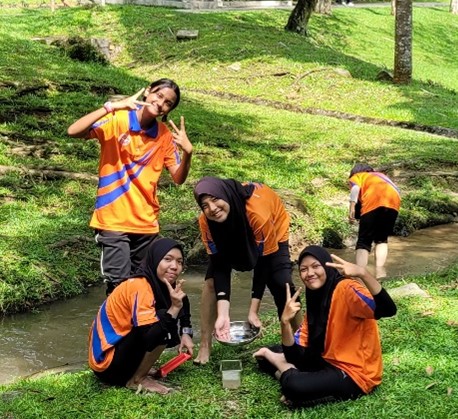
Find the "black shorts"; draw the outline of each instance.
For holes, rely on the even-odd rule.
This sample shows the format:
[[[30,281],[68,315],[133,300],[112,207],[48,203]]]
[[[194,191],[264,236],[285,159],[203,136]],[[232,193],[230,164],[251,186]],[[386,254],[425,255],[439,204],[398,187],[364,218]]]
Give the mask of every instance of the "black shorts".
[[[108,287],[113,288],[127,278],[134,274],[144,256],[145,256],[149,245],[159,236],[156,234],[136,234],[102,230],[96,230],[95,240],[102,249],[101,258],[101,273]]]
[[[391,235],[398,215],[397,211],[391,208],[380,207],[361,216],[359,224],[358,239],[356,245],[356,249],[364,249],[370,252],[372,244],[387,243],[389,234]]]

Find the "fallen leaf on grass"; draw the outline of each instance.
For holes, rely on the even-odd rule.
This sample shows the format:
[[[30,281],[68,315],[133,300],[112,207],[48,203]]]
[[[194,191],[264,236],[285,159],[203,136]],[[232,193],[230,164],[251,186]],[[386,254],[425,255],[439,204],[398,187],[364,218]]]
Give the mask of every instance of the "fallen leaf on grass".
[[[426,311],[422,313],[422,316],[430,316],[434,314],[434,311],[432,310],[428,310],[430,311]]]
[[[458,321],[450,320],[448,322],[447,320],[447,325],[457,327],[458,325]]]
[[[433,382],[429,384],[425,387],[425,390],[427,390],[431,388],[437,384],[436,382]]]
[[[400,365],[400,359],[398,357],[394,357],[392,361],[392,365],[396,366]]]
[[[427,375],[430,376],[434,373],[434,368],[431,366],[427,366],[425,369]]]
[[[451,387],[450,386],[447,390],[447,396],[451,396],[452,392],[453,391]]]

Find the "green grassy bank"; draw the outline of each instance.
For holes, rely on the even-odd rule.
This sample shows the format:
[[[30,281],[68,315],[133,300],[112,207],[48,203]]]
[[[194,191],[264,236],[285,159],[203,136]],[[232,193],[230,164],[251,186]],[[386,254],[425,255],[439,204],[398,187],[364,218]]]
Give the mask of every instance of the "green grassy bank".
[[[456,170],[458,117],[457,110],[458,68],[452,47],[458,43],[458,20],[444,8],[414,8],[414,82],[408,86],[398,86],[375,80],[379,71],[393,67],[393,19],[388,9],[336,9],[332,16],[313,16],[309,39],[282,31],[289,12],[280,10],[191,14],[159,7],[103,7],[60,8],[53,14],[47,9],[21,9],[5,8],[0,11],[0,209],[0,314],[30,309],[42,303],[82,292],[86,286],[98,281],[98,253],[88,226],[95,195],[98,154],[98,144],[68,138],[65,131],[72,121],[104,103],[112,94],[131,94],[152,80],[165,76],[175,79],[183,89],[183,100],[171,119],[186,118],[188,134],[195,148],[191,173],[186,184],[176,188],[165,175],[160,187],[162,233],[179,238],[189,250],[197,237],[196,218],[199,212],[192,196],[192,186],[203,174],[264,182],[280,191],[292,213],[292,236],[308,242],[334,244],[344,241],[351,233],[346,221],[347,189],[346,180],[350,169],[356,161],[366,161],[384,170],[401,186],[403,205],[396,233],[407,234],[418,228],[451,221],[458,211]],[[108,38],[120,49],[110,66],[73,60],[56,47],[32,40],[37,37],[71,35]],[[448,137],[376,124],[379,119],[447,129]],[[180,29],[199,29],[198,39],[179,43],[173,35]],[[318,109],[332,116],[316,115]]]
[[[390,419],[394,418],[445,419],[457,417],[458,349],[457,344],[458,307],[456,303],[458,296],[457,265],[441,273],[408,279],[417,283],[430,294],[430,298],[406,297],[396,299],[398,313],[395,317],[379,320],[384,363],[384,376],[382,384],[374,393],[354,401],[338,403],[307,409],[291,410],[279,402],[279,383],[259,372],[251,354],[260,346],[278,343],[280,338],[278,321],[273,314],[264,316],[265,333],[263,337],[244,347],[236,348],[216,344],[211,363],[199,368],[188,362],[167,377],[167,383],[178,391],[165,396],[153,395],[138,395],[128,389],[107,387],[100,384],[89,370],[71,374],[53,375],[38,379],[18,380],[15,384],[0,387],[0,417],[13,419],[52,418],[113,418],[125,419],[159,417],[165,418],[375,418]],[[220,359],[242,359],[242,386],[236,390],[223,389],[219,369]],[[395,281],[388,284],[388,291],[404,282]],[[175,354],[169,353],[163,356],[162,363]]]

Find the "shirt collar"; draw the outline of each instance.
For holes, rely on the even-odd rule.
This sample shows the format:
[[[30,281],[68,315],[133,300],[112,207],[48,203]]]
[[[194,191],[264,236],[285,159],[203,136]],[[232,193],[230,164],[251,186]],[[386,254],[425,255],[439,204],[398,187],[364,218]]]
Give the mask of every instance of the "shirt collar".
[[[130,131],[139,133],[139,132],[143,131],[137,116],[136,110],[130,110],[129,113],[129,127]],[[158,134],[158,124],[156,120],[155,120],[152,126],[146,130],[144,130],[147,136],[151,137],[152,138],[156,138]]]

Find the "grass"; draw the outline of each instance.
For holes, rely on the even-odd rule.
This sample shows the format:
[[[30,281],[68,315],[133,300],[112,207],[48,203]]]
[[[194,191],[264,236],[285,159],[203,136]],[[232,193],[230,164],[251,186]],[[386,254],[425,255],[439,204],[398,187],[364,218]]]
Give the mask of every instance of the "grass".
[[[364,160],[387,171],[402,189],[403,205],[396,234],[408,234],[418,228],[451,221],[458,209],[456,172],[458,146],[455,139],[291,110],[291,104],[300,109],[310,108],[457,129],[458,70],[451,46],[458,42],[457,19],[443,8],[416,8],[414,12],[414,82],[408,86],[396,86],[375,80],[377,72],[393,65],[393,20],[388,9],[336,9],[332,16],[314,16],[311,21],[311,36],[307,39],[282,31],[289,12],[283,10],[226,12],[194,14],[156,7],[104,7],[59,8],[54,14],[45,8],[1,9],[0,48],[0,167],[23,168],[22,172],[9,170],[0,179],[0,237],[0,314],[26,310],[45,302],[78,294],[87,286],[99,281],[98,251],[93,242],[88,224],[94,202],[98,155],[96,142],[68,139],[66,129],[74,120],[104,103],[111,94],[131,94],[152,80],[164,76],[175,79],[183,89],[183,100],[171,119],[186,118],[188,134],[195,148],[191,173],[185,185],[176,187],[165,174],[159,188],[162,231],[183,241],[188,251],[198,236],[196,222],[198,210],[192,196],[192,186],[203,174],[265,182],[281,192],[293,217],[292,236],[327,245],[343,242],[352,233],[346,221],[347,190],[346,179],[353,163]],[[70,35],[106,37],[122,48],[110,66],[72,60],[59,49],[31,39],[37,37]],[[86,175],[86,179],[51,178],[35,174],[30,169],[74,172]],[[172,34],[183,28],[200,30],[198,40],[178,43]],[[334,70],[347,69],[353,77],[344,77]],[[223,96],[229,93],[237,95],[236,100]]]
[[[9,386],[0,387],[0,416],[7,418],[141,418],[153,416],[164,418],[227,418],[231,417],[250,418],[273,417],[306,418],[425,418],[449,419],[457,416],[458,348],[456,344],[458,317],[457,299],[458,295],[458,264],[442,272],[418,277],[408,277],[388,284],[388,289],[413,281],[430,294],[431,298],[406,297],[397,299],[398,313],[395,317],[379,321],[384,363],[384,376],[382,385],[372,394],[353,401],[331,404],[308,409],[290,410],[279,402],[280,392],[278,383],[259,372],[251,355],[259,346],[279,343],[279,323],[273,313],[264,315],[265,334],[262,338],[245,347],[238,348],[215,345],[211,361],[206,367],[195,367],[189,362],[170,374],[166,381],[179,391],[167,396],[151,395],[138,395],[127,389],[102,386],[88,369],[75,374],[51,375],[35,380],[20,380]],[[222,359],[242,359],[242,386],[236,390],[222,389],[218,361]],[[162,362],[172,357],[172,353],[163,354]]]

